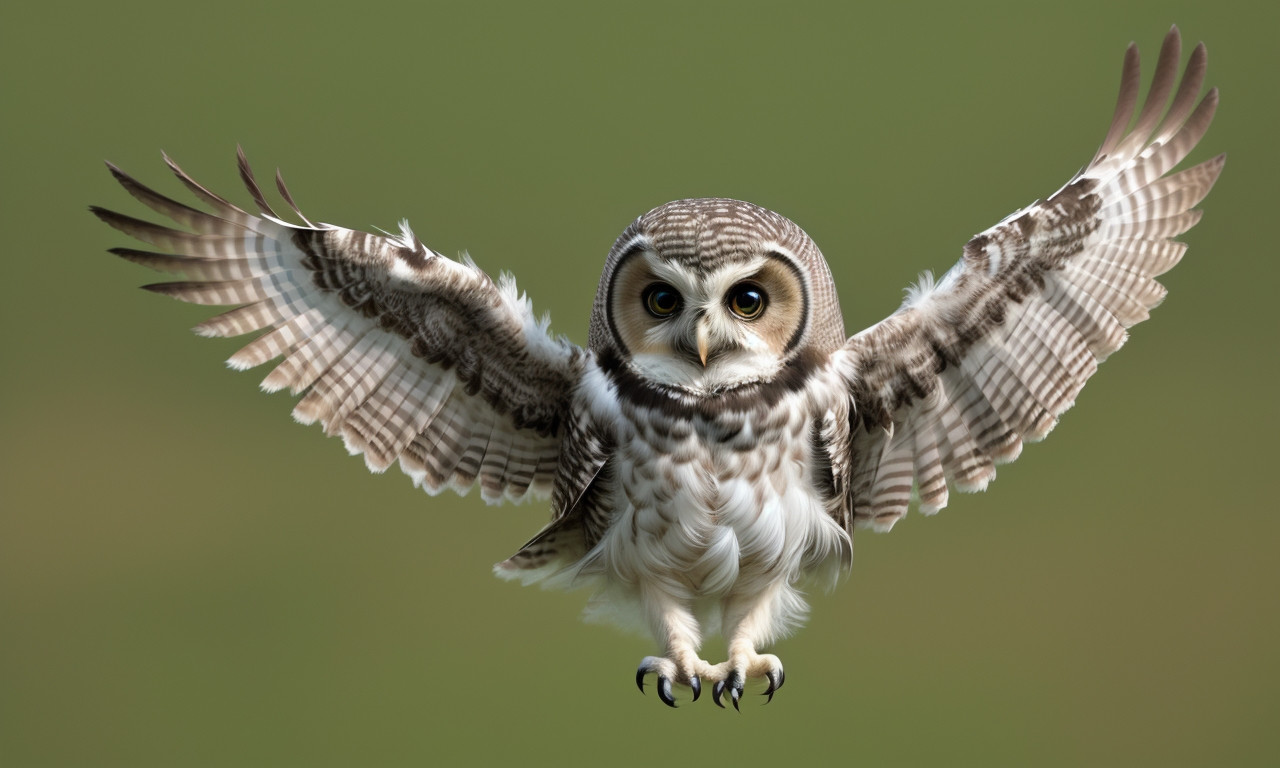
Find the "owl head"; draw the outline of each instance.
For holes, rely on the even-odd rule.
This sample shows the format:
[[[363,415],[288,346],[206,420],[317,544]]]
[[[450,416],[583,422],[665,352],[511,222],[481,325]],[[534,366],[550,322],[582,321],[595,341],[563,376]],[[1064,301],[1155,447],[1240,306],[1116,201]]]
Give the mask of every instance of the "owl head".
[[[729,199],[705,198],[669,202],[637,218],[619,237],[608,255],[593,308],[589,345],[596,353],[613,352],[648,382],[693,392],[713,392],[771,379],[802,353],[828,354],[845,343],[843,320],[828,266],[811,237],[787,218],[753,204]]]

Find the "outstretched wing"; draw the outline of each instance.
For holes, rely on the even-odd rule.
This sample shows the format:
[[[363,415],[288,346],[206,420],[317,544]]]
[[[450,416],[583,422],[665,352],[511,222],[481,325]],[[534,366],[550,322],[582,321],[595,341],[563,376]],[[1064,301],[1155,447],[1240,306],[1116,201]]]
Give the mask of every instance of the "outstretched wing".
[[[1201,212],[1192,208],[1208,193],[1223,167],[1224,155],[1168,176],[1206,132],[1219,99],[1214,89],[1196,106],[1206,67],[1204,44],[1196,46],[1163,121],[1161,115],[1176,82],[1181,39],[1175,26],[1165,38],[1147,100],[1130,131],[1139,88],[1138,52],[1132,44],[1125,56],[1120,94],[1111,128],[1092,162],[1054,195],[1017,212],[969,241],[960,260],[936,285],[927,274],[894,315],[849,339],[836,360],[852,391],[852,465],[849,486],[855,521],[886,530],[905,514],[914,494],[923,513],[935,512],[947,504],[949,484],[964,492],[982,490],[995,475],[995,465],[1016,459],[1024,442],[1045,438],[1100,363],[1127,340],[1126,328],[1144,320],[1167,291],[1153,279],[1177,264],[1187,246],[1171,239],[1195,225]]]
[[[197,334],[229,337],[265,331],[229,359],[230,366],[243,370],[283,357],[261,384],[267,392],[288,387],[294,394],[306,392],[292,413],[302,423],[320,422],[328,435],[340,434],[351,453],[363,453],[369,469],[380,473],[394,462],[432,494],[448,487],[464,493],[477,482],[486,501],[550,495],[570,398],[582,367],[585,352],[561,338],[553,338],[507,275],[496,284],[469,260],[458,263],[426,248],[403,224],[401,236],[380,236],[308,221],[297,209],[277,173],[279,192],[306,225],[288,224],[271,209],[240,152],[240,175],[261,212],[252,215],[200,186],[166,156],[170,169],[212,212],[195,209],[156,193],[108,163],[113,176],[138,200],[191,231],[173,229],[95,207],[91,210],[107,224],[164,252],[116,248],[111,253],[159,270],[184,274],[189,280],[145,286],[149,290],[196,304],[241,305],[196,326]]]

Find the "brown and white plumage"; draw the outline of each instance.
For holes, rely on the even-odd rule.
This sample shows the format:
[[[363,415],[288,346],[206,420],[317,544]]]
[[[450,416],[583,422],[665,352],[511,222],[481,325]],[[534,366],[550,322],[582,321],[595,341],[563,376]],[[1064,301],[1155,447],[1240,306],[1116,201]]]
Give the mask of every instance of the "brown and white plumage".
[[[552,338],[508,276],[496,283],[469,262],[457,263],[427,249],[405,226],[400,236],[379,236],[322,224],[299,226],[286,223],[267,205],[241,153],[241,174],[262,213],[250,214],[203,188],[166,157],[176,176],[213,211],[208,214],[164,197],[111,166],[112,175],[138,200],[193,231],[179,231],[98,208],[92,210],[106,223],[163,251],[117,248],[112,253],[159,270],[184,273],[190,280],[150,285],[149,290],[193,303],[241,306],[201,323],[195,330],[210,337],[263,332],[228,360],[230,366],[244,370],[281,358],[262,383],[263,390],[306,393],[292,413],[303,424],[319,422],[328,435],[340,435],[351,453],[363,453],[369,469],[380,473],[394,462],[429,492],[450,488],[464,492],[478,482],[482,496],[489,501],[548,496],[559,465],[559,444],[569,404],[567,394],[582,372],[583,352],[564,340]]]
[[[302,394],[293,415],[337,435],[379,473],[395,462],[427,491],[479,489],[487,501],[551,497],[551,522],[496,570],[501,576],[594,587],[593,611],[647,627],[664,650],[641,663],[637,681],[654,674],[662,700],[674,706],[673,683],[738,700],[748,678],[767,678],[770,696],[784,682],[780,660],[756,650],[799,624],[805,612],[802,585],[847,566],[855,526],[890,527],[915,503],[926,513],[946,506],[949,490],[980,491],[1026,442],[1044,438],[1102,362],[1165,295],[1154,278],[1178,263],[1186,247],[1172,239],[1197,223],[1196,209],[1222,170],[1222,156],[1172,174],[1206,131],[1218,99],[1214,90],[1196,105],[1205,70],[1204,45],[1195,48],[1179,84],[1180,39],[1175,27],[1164,40],[1151,90],[1131,129],[1139,87],[1137,48],[1127,51],[1116,115],[1096,157],[1065,186],[970,240],[959,263],[937,282],[926,274],[895,315],[847,339],[833,281],[818,246],[791,220],[746,202],[705,198],[668,202],[633,221],[606,258],[585,350],[552,335],[508,276],[494,282],[468,260],[456,262],[426,248],[405,225],[396,237],[310,223],[277,176],[278,191],[303,224],[288,223],[271,208],[241,153],[239,171],[259,213],[249,213],[200,186],[167,158],[170,168],[209,212],[163,197],[111,165],[115,178],[138,200],[186,228],[180,231],[94,207],[102,221],[160,250],[112,249],[124,258],[187,278],[147,288],[187,302],[237,306],[195,328],[206,336],[258,335],[228,361],[243,369],[279,360],[262,387]],[[707,628],[725,636],[728,659],[715,665],[700,657]]]
[[[1150,92],[1133,128],[1127,131],[1137,103],[1140,77],[1136,45],[1126,52],[1120,95],[1110,130],[1091,163],[1055,194],[1021,210],[968,241],[961,261],[936,284],[927,275],[896,314],[851,338],[836,358],[854,394],[857,418],[851,474],[856,520],[886,530],[906,512],[914,490],[923,512],[935,512],[947,504],[949,484],[963,491],[982,490],[995,475],[995,465],[1016,459],[1024,443],[1044,439],[1102,361],[1127,340],[1126,328],[1144,320],[1166,293],[1154,278],[1176,265],[1187,246],[1172,239],[1197,223],[1201,212],[1193,209],[1208,193],[1226,161],[1223,154],[1179,173],[1167,175],[1204,136],[1219,100],[1213,89],[1196,105],[1207,65],[1204,44],[1195,47],[1169,110],[1160,121],[1177,76],[1181,39],[1175,27],[1166,37]]]

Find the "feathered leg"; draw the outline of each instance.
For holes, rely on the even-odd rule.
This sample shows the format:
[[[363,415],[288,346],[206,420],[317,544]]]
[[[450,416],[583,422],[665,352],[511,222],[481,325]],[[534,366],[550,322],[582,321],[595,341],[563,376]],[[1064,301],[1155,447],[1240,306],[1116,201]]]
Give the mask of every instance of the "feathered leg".
[[[727,691],[736,710],[747,680],[753,678],[766,678],[770,684],[765,692],[770,701],[774,693],[785,681],[784,668],[776,655],[756,653],[756,646],[768,643],[776,636],[780,616],[786,613],[786,604],[795,600],[793,588],[786,581],[777,581],[757,593],[734,593],[724,601],[723,634],[728,640],[728,660],[709,669],[704,676],[716,681],[713,690],[713,702],[722,707],[721,696]]]
[[[662,585],[652,581],[646,581],[641,585],[640,596],[653,636],[665,645],[666,653],[665,657],[649,656],[644,658],[637,669],[636,682],[643,693],[645,676],[651,673],[657,675],[658,693],[663,702],[672,707],[676,706],[672,691],[672,683],[688,685],[692,689],[694,702],[701,694],[701,674],[711,666],[699,657],[701,635],[698,623],[689,607],[687,600],[673,594]]]

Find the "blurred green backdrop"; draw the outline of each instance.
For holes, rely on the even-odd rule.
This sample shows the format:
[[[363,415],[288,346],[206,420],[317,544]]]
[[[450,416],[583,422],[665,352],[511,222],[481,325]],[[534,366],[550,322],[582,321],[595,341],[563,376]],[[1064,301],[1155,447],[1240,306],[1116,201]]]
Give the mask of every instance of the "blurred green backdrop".
[[[849,762],[859,764],[1254,765],[1275,760],[1280,684],[1276,492],[1276,249],[1277,5],[1154,1],[922,5],[636,4],[425,5],[212,3],[16,4],[0,12],[6,298],[0,304],[6,361],[0,369],[0,762],[7,766],[557,764]],[[810,626],[779,645],[790,683],[767,710],[753,696],[741,715],[700,702],[673,712],[635,691],[631,672],[651,643],[577,620],[583,597],[525,589],[493,579],[488,570],[544,522],[543,507],[487,508],[477,498],[425,497],[397,472],[374,478],[336,442],[289,421],[290,398],[256,393],[257,380],[219,365],[238,343],[195,339],[186,329],[210,313],[135,290],[155,276],[103,253],[128,241],[86,213],[88,203],[141,212],[100,165],[105,157],[173,195],[182,191],[159,162],[163,147],[203,183],[240,201],[232,153],[240,141],[263,176],[279,164],[308,215],[363,229],[409,217],[426,243],[450,255],[466,248],[490,272],[509,268],[559,330],[581,344],[602,256],[633,216],[674,197],[720,195],[751,200],[791,216],[817,240],[833,266],[851,333],[889,313],[920,269],[950,266],[968,236],[1057,187],[1090,157],[1108,125],[1124,45],[1137,39],[1149,65],[1170,22],[1210,45],[1210,79],[1224,94],[1216,124],[1191,160],[1232,154],[1182,265],[1164,278],[1171,297],[1091,384],[1051,439],[1025,453],[985,495],[959,497],[938,519],[907,518],[891,536],[859,535],[852,578],[833,594],[816,596]]]

